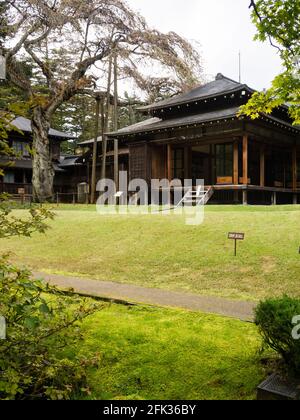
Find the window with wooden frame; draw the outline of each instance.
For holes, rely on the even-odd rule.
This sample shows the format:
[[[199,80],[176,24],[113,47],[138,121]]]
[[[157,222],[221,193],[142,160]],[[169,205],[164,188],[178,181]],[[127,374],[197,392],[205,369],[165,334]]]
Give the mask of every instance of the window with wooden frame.
[[[233,144],[221,144],[216,146],[216,171],[217,183],[233,183]]]
[[[180,148],[176,149],[173,149],[172,154],[172,165],[173,177],[176,179],[184,180],[184,148]]]

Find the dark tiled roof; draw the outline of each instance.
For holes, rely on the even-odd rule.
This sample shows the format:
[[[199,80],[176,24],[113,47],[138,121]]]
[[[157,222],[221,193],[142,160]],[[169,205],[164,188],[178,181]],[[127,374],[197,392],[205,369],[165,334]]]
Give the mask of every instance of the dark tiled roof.
[[[209,112],[193,115],[187,115],[183,117],[175,118],[164,120],[157,118],[152,118],[137,124],[122,129],[117,132],[107,134],[110,136],[125,136],[127,135],[141,133],[174,127],[177,127],[209,122],[231,118],[235,118],[239,110],[239,107],[235,107],[226,109]]]
[[[82,165],[82,156],[61,156],[59,164],[60,167],[65,168],[75,166]]]
[[[88,146],[93,144],[95,140],[96,139],[92,139],[88,140],[78,143],[78,146]],[[97,142],[100,143],[102,142],[102,136],[101,136],[97,138]]]
[[[212,96],[216,96],[230,93],[244,89],[250,92],[254,92],[247,85],[239,83],[222,75],[223,74],[218,74],[215,80],[202,86],[198,86],[198,87],[188,92],[147,106],[139,108],[139,110],[144,111],[148,111],[165,108],[198,101],[203,100]]]
[[[17,168],[18,169],[32,169],[32,160],[30,159],[16,159],[10,158],[0,157],[0,167],[5,167],[13,169]],[[56,163],[53,163],[53,166],[56,172],[63,172],[63,168],[62,170]]]
[[[24,132],[32,133],[31,125],[31,121],[29,119],[22,117],[18,117],[12,121],[11,125]],[[50,136],[54,137],[58,137],[64,139],[75,139],[75,137],[73,136],[57,130],[50,128],[49,133]]]

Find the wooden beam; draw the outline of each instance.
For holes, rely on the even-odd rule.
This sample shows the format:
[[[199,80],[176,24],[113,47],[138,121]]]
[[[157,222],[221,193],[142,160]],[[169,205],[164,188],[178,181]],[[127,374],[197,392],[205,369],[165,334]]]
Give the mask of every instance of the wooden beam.
[[[243,137],[243,184],[246,185],[248,184],[248,137],[249,136],[245,135]]]
[[[262,144],[260,147],[260,185],[261,187],[265,187],[265,145]]]
[[[297,175],[298,170],[297,165],[297,149],[296,144],[293,148],[292,157],[292,188],[295,192],[297,189]]]
[[[234,148],[233,153],[234,153],[234,157],[233,162],[234,160],[233,175],[233,181],[234,185],[238,185],[239,183],[239,143],[237,140],[234,144]]]

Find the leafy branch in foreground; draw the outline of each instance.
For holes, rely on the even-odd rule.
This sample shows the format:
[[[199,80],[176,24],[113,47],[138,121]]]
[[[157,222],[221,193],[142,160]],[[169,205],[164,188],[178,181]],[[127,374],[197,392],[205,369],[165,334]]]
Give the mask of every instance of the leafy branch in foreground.
[[[259,117],[260,113],[270,114],[277,107],[283,105],[289,105],[289,113],[295,125],[300,124],[300,21],[299,17],[300,13],[300,0],[286,1],[288,0],[251,0],[250,8],[252,9],[252,19],[257,29],[257,33],[255,39],[262,42],[269,41],[272,46],[275,47],[282,61],[284,68],[284,72],[279,75],[273,80],[271,88],[264,92],[259,92],[254,94],[247,104],[241,107],[241,113],[249,116],[254,119]]]
[[[86,378],[86,368],[97,360],[88,360],[76,358],[71,359],[62,354],[65,348],[73,345],[82,339],[80,331],[80,322],[97,310],[102,309],[103,305],[93,303],[86,299],[74,296],[70,297],[63,294],[54,287],[48,285],[41,281],[32,279],[28,271],[19,269],[9,264],[6,258],[1,257],[0,262],[0,293],[1,297],[0,308],[1,315],[5,317],[7,325],[7,340],[0,340],[0,400],[7,399],[70,399],[74,393],[82,393],[88,390]]]
[[[0,340],[0,400],[15,399],[69,399],[76,393],[88,392],[86,377],[86,367],[94,361],[68,357],[63,354],[63,350],[81,339],[80,328],[80,322],[95,311],[100,310],[103,306],[76,296],[69,297],[61,293],[57,289],[38,280],[33,279],[29,271],[19,269],[8,262],[7,256],[1,256],[0,261],[0,316],[5,318],[6,328],[6,340]],[[52,212],[44,208],[33,208],[29,211],[29,215],[21,219],[12,211],[12,205],[8,200],[8,195],[2,195],[0,199],[0,238],[8,238],[14,236],[30,236],[35,232],[43,232],[47,229],[46,220],[53,217]],[[14,115],[8,112],[0,115],[0,133],[1,149],[4,153],[13,155],[13,151],[9,147],[7,143],[7,132]]]

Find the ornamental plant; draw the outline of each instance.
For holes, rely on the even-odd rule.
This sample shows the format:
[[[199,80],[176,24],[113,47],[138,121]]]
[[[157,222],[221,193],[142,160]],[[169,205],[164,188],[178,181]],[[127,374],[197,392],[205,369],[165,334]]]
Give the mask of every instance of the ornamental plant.
[[[263,339],[263,343],[277,352],[281,358],[287,371],[293,376],[300,378],[300,340],[294,332],[295,330],[295,325],[294,321],[300,314],[300,299],[295,299],[285,296],[284,297],[275,299],[269,299],[259,304],[256,310],[255,318],[255,322]]]

